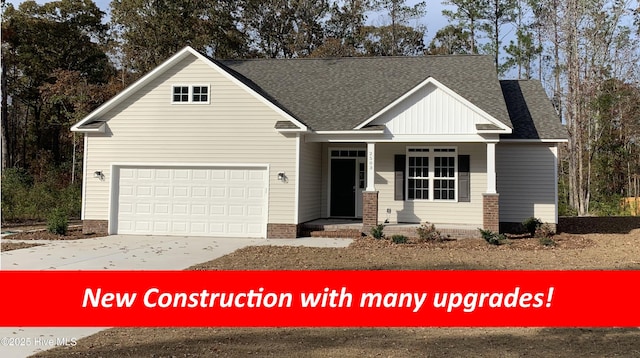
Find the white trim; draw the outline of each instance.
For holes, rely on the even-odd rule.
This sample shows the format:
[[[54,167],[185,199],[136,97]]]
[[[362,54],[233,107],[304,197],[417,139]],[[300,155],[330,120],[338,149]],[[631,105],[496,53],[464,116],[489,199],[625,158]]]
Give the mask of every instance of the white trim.
[[[97,128],[86,128],[79,130],[72,130],[73,132],[92,133],[105,133],[106,129],[106,123],[104,122]]]
[[[361,129],[365,126],[373,121],[421,89],[429,84],[432,84],[465,105],[471,110],[475,112],[491,123],[504,130],[501,133],[507,134],[512,132],[512,128],[503,123],[455,92],[432,77],[429,77],[412,89],[372,116],[353,129]]]
[[[496,194],[497,183],[496,178],[496,143],[486,143],[486,155],[487,161],[486,165],[487,185],[486,194]]]
[[[405,174],[405,201],[416,202],[458,203],[458,195],[459,191],[458,184],[458,146],[435,146],[431,145],[425,146],[414,146],[405,146]],[[409,199],[409,157],[418,157],[420,153],[426,153],[422,157],[428,157],[429,161],[428,165],[429,169],[429,174],[426,178],[429,182],[429,199]],[[454,178],[444,178],[444,180],[454,179],[454,199],[435,199],[434,191],[435,189],[435,161],[430,159],[438,156],[442,157],[446,156],[454,158]],[[454,149],[454,152],[435,152],[434,149]],[[428,149],[428,152],[410,152],[410,149]],[[442,180],[443,176],[438,179]]]
[[[371,142],[367,142],[367,147],[366,159],[367,167],[367,174],[366,172],[367,181],[365,191],[372,192],[376,190],[375,187],[375,143]],[[356,187],[359,185],[356,183]]]
[[[307,130],[307,127],[292,116],[230,74],[220,66],[191,47],[187,46],[178,52],[128,87],[96,109],[79,122],[72,126],[71,130],[81,132],[85,130],[78,128],[82,125],[101,116],[118,105],[124,100],[141,88],[158,77],[167,70],[188,56],[192,55],[209,65],[209,66],[265,104],[286,119],[292,122],[303,130]]]
[[[303,133],[308,131],[305,129],[299,129],[301,128],[293,129],[277,129],[276,127],[276,131],[282,133]]]
[[[295,159],[296,157],[295,178],[295,189],[294,200],[294,224],[300,224],[299,215],[299,211],[300,199],[299,201],[300,193],[300,174],[301,152],[301,136],[298,132],[296,135],[296,152]]]
[[[361,142],[390,143],[414,143],[418,142],[439,143],[475,143],[498,142],[497,134],[494,139],[476,134],[458,135],[395,135],[395,136],[387,134],[383,136],[359,137],[354,137],[348,136],[340,138],[337,137],[323,136],[315,134],[309,134],[306,138],[308,142],[346,143]]]
[[[211,84],[202,84],[198,83],[194,84],[188,84],[178,83],[171,85],[171,94],[170,101],[171,105],[209,105],[211,102]],[[174,101],[174,89],[177,87],[188,87],[187,97],[187,101]],[[207,88],[207,102],[199,101],[193,101],[194,89],[196,87],[203,88]]]
[[[568,139],[501,139],[500,142],[503,143],[568,143]]]
[[[87,168],[88,146],[88,139],[85,133],[83,140],[83,163],[82,186],[82,191],[81,216],[81,220],[85,220],[86,202],[86,184],[88,179],[87,176]]]
[[[110,164],[111,166],[126,167],[137,167],[141,166],[146,167],[177,167],[186,168],[217,167],[242,168],[266,168],[270,165],[263,163],[222,163],[218,162],[210,163],[196,163],[174,162],[115,162]]]
[[[342,130],[340,131],[316,131],[313,133],[320,135],[358,135],[379,134],[383,134],[386,132],[383,130]]]
[[[265,224],[262,230],[261,236],[266,238],[267,232],[267,226],[269,222],[269,215],[270,171],[270,165],[262,163],[189,163],[147,162],[116,162],[110,164],[110,187],[109,194],[108,215],[109,219],[108,226],[108,234],[112,235],[116,233],[114,226],[117,225],[117,206],[115,202],[119,195],[118,191],[120,178],[119,174],[119,170],[124,167],[134,167],[138,168],[142,167],[151,168],[246,168],[263,169],[267,172],[265,203],[266,207],[265,218]],[[119,175],[115,175],[117,169]]]

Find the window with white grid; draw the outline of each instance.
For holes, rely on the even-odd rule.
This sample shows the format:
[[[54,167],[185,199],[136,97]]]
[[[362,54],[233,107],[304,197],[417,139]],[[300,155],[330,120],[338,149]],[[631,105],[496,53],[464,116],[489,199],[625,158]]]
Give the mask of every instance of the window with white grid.
[[[177,104],[208,104],[210,100],[210,85],[172,85],[172,103]]]
[[[407,149],[407,198],[410,200],[420,200],[453,201],[457,199],[456,194],[457,168],[456,158],[457,152],[455,148],[426,147],[411,147]]]

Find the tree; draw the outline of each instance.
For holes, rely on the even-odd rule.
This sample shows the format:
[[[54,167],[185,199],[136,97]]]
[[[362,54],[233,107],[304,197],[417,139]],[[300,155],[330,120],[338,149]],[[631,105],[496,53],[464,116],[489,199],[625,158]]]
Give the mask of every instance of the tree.
[[[3,13],[2,26],[3,36],[2,40],[3,80],[3,104],[7,104],[2,110],[3,145],[6,149],[3,165],[27,167],[38,160],[38,156],[49,152],[55,165],[67,161],[64,148],[68,127],[63,129],[58,125],[60,119],[53,120],[56,109],[44,100],[41,91],[42,86],[56,82],[55,72],[59,70],[76,71],[86,82],[99,84],[107,82],[113,70],[104,51],[107,29],[102,22],[103,13],[91,0],[61,0],[40,5],[33,1],[25,1],[17,9],[8,4]]]
[[[514,67],[517,67],[518,79],[530,79],[532,76],[532,66],[535,59],[539,56],[542,51],[542,46],[540,43],[536,44],[534,40],[534,35],[531,30],[535,25],[535,23],[530,23],[525,20],[527,13],[526,5],[522,0],[518,0],[516,10],[516,41],[511,40],[508,46],[503,47],[505,51],[509,56],[503,64],[503,69],[505,72]]]
[[[406,4],[406,0],[374,0],[371,4],[371,10],[381,12],[388,18],[389,24],[380,26],[368,26],[364,29],[365,33],[364,41],[365,45],[365,54],[373,56],[381,56],[416,55],[424,53],[424,42],[423,38],[426,31],[425,26],[409,26],[409,20],[418,19],[426,14],[426,3],[423,1],[411,6]]]
[[[636,73],[638,69],[638,51],[630,53],[625,50],[630,47],[637,48],[637,40],[631,39],[629,29],[622,25],[624,17],[628,10],[625,2],[600,0],[585,3],[579,0],[567,0],[566,5],[563,9],[561,24],[561,42],[560,51],[564,59],[566,86],[564,101],[564,113],[569,135],[569,203],[582,216],[590,212],[593,180],[598,176],[594,171],[594,160],[598,155],[596,148],[602,134],[602,124],[597,120],[601,115],[602,107],[592,105],[604,91],[604,85],[609,79],[627,77]]]
[[[324,27],[322,22],[330,9],[326,0],[317,1],[311,0],[243,0],[239,6],[242,10],[241,22],[251,39],[252,44],[259,50],[257,55],[273,58],[281,58],[306,57],[312,54],[324,41]]]
[[[425,49],[423,37],[424,37],[424,32],[409,26],[395,25],[393,30],[390,25],[378,27],[371,26],[364,29],[366,36],[364,40],[364,47],[365,55],[370,56],[415,56],[424,54]]]
[[[481,19],[485,20],[479,27],[486,35],[490,41],[482,46],[484,53],[492,55],[494,58],[496,68],[499,74],[503,74],[506,70],[501,66],[500,59],[500,51],[503,37],[502,26],[508,23],[513,22],[515,14],[516,4],[516,0],[488,0],[483,3],[484,7],[480,8]]]
[[[446,5],[451,5],[456,7],[456,11],[444,10],[441,12],[452,22],[457,22],[459,28],[461,28],[464,32],[468,30],[470,39],[470,53],[474,54],[478,53],[478,50],[476,42],[477,36],[477,31],[480,22],[483,18],[484,1],[488,0],[447,0],[442,3]]]
[[[466,54],[472,53],[471,37],[471,33],[457,26],[451,25],[446,26],[438,31],[431,42],[428,49],[428,53],[434,55]]]
[[[154,68],[169,57],[187,45],[216,57],[229,58],[238,58],[246,55],[248,51],[245,34],[238,30],[235,2],[231,0],[210,1],[188,0],[112,0],[111,5],[111,25],[113,33],[117,40],[116,52],[122,55],[119,65],[136,73],[140,76]]]
[[[367,0],[347,0],[341,6],[338,2],[334,2],[330,7],[329,13],[330,17],[325,24],[325,41],[312,53],[312,57],[347,57],[356,56],[364,53],[364,45],[366,13],[370,6]]]

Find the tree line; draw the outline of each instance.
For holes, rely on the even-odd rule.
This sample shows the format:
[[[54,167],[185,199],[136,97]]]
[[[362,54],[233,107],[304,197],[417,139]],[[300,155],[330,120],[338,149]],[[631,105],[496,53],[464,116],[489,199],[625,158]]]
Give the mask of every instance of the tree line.
[[[409,3],[404,0],[112,0],[108,17],[92,0],[60,0],[41,4],[27,0],[16,6],[2,1],[2,168],[21,168],[37,179],[55,168],[65,182],[78,181],[82,152],[82,137],[69,131],[70,126],[183,47],[189,45],[211,57],[225,59],[379,56],[418,56],[452,54],[484,54],[493,56],[499,77],[534,78],[543,82],[568,130],[570,138],[562,157],[560,190],[563,211],[580,214],[614,212],[620,197],[639,196],[640,154],[640,65],[640,8],[637,1],[615,0],[444,0],[448,7],[441,15],[448,20],[448,26],[436,30],[430,43],[425,42],[428,24],[422,23],[428,8],[427,2]]]

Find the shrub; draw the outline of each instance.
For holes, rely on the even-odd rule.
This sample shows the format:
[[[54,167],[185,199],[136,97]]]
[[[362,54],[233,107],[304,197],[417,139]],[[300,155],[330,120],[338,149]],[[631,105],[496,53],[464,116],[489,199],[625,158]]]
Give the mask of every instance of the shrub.
[[[478,229],[480,232],[483,238],[486,241],[490,244],[495,245],[500,245],[506,242],[506,237],[504,234],[500,234],[489,230]]]
[[[391,236],[391,238],[392,242],[396,244],[404,244],[408,242],[408,240],[406,236],[398,234]]]
[[[544,246],[555,246],[557,243],[550,237],[542,236],[544,237],[539,237],[539,242]]]
[[[441,242],[439,241],[444,241],[445,237],[436,229],[435,225],[426,222],[421,224],[421,226],[416,229],[417,234],[419,238],[419,242],[436,241]]]
[[[28,220],[47,221],[54,208],[64,210],[68,217],[79,218],[81,209],[81,183],[69,184],[65,178],[65,174],[57,170],[51,170],[46,173],[40,173],[39,179],[22,169],[15,169],[11,168],[2,171],[2,206],[2,220],[7,221],[21,221]]]
[[[371,228],[371,234],[374,238],[379,240],[384,238],[384,232],[383,234],[384,226],[385,225],[380,224]]]
[[[527,232],[533,237],[538,229],[542,226],[542,223],[540,219],[534,217],[530,217],[525,220],[524,220],[522,224]]]
[[[538,238],[550,238],[554,236],[555,235],[555,231],[551,228],[551,226],[545,223],[536,230],[534,236]]]
[[[61,235],[66,235],[68,227],[68,224],[66,212],[62,209],[56,208],[51,213],[48,219],[48,231],[54,234]]]

